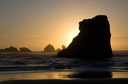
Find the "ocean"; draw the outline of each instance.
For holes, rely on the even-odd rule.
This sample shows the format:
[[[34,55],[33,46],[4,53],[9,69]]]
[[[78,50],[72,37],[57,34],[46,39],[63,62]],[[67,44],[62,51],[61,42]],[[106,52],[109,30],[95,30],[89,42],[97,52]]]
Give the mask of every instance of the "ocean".
[[[113,51],[113,58],[106,60],[98,61],[100,60],[90,60],[74,58],[60,58],[56,57],[56,53],[52,53],[36,52],[7,52],[9,53],[1,52],[0,55],[0,81],[7,80],[23,79],[42,79],[47,78],[45,79],[63,78],[70,78],[66,76],[66,74],[70,75],[73,73],[84,72],[86,72],[86,74],[89,72],[96,74],[96,73],[103,72],[111,72],[116,75],[113,75],[113,79],[115,77],[120,78],[123,73],[124,78],[128,78],[128,76],[126,76],[126,74],[128,71],[128,51],[127,51],[121,50],[123,51]],[[118,76],[117,74],[118,72]],[[69,76],[71,77],[73,76]]]

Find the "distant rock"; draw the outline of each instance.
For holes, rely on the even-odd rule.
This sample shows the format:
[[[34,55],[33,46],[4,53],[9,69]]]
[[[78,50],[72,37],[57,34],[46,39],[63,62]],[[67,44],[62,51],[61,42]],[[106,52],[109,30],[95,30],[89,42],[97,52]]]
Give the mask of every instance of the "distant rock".
[[[67,48],[66,47],[65,45],[62,45],[62,50]]]
[[[9,48],[5,48],[4,51],[5,52],[18,52],[18,49],[16,47],[10,46]]]
[[[62,49],[60,48],[59,48],[54,51],[58,52],[64,49],[66,49],[65,45],[62,45]]]
[[[0,49],[0,52],[4,52],[4,49]]]
[[[53,46],[54,45],[49,44],[44,48],[44,52],[55,52],[55,50]]]
[[[83,21],[79,22],[79,28],[80,32],[73,40],[66,49],[61,50],[63,51],[58,52],[57,56],[60,57],[69,57],[74,58],[74,57],[78,58],[82,58],[101,59],[111,58],[113,55],[112,56],[112,51],[110,41],[111,35],[110,31],[110,27],[108,19],[106,15],[99,15],[97,16],[96,16],[91,19],[84,19]]]
[[[31,52],[31,50],[30,49],[25,47],[21,47],[20,49],[19,47],[20,52]]]
[[[55,52],[58,52],[62,50],[59,48],[55,50],[57,51]]]

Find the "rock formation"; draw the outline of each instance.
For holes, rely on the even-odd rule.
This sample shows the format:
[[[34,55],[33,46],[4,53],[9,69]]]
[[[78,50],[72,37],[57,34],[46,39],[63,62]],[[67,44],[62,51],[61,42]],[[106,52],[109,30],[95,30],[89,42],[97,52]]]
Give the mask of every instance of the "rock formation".
[[[61,49],[59,48],[54,51],[57,52],[61,51]]]
[[[62,45],[62,50],[67,48],[66,47],[65,45]]]
[[[112,55],[112,51],[110,41],[111,35],[110,31],[110,27],[108,19],[106,15],[98,15],[96,16],[91,19],[84,19],[83,21],[79,22],[79,28],[80,32],[73,40],[66,49],[61,50],[63,51],[58,52],[57,56],[60,57],[69,57],[73,58],[71,57],[81,58],[102,59],[110,58],[114,55]]]
[[[0,49],[0,52],[4,52],[4,49]]]
[[[12,46],[8,47],[10,48],[6,48],[5,47],[4,52],[18,52],[18,49]]]
[[[50,44],[48,45],[44,48],[44,52],[55,52],[55,50],[53,46],[53,45]]]
[[[20,49],[19,47],[20,52],[31,52],[31,50],[25,47],[21,47]]]

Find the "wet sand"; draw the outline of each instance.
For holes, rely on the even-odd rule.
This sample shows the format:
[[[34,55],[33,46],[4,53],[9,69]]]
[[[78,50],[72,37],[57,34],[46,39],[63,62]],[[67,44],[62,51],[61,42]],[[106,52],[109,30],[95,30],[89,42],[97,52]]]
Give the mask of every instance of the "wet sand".
[[[128,84],[128,72],[111,72],[113,73],[107,72],[90,72],[92,73],[88,72],[58,72],[60,71],[56,72],[52,71],[51,72],[45,71],[34,71],[28,72],[24,71],[26,72],[8,72],[0,73],[0,84],[70,84],[68,83],[73,84]]]
[[[123,78],[115,78],[117,79],[111,78],[113,79],[109,78],[104,78],[106,79],[101,78],[99,79],[86,79],[82,80],[84,79],[70,80],[56,80],[58,79],[50,80],[19,80],[5,81],[0,83],[1,84],[128,84],[128,79],[126,78],[127,79]]]

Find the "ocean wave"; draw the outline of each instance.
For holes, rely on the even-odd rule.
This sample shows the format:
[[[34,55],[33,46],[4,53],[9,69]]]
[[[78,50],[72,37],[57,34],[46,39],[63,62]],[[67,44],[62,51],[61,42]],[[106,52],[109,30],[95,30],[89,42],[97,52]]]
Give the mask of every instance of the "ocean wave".
[[[104,61],[90,60],[83,60],[75,58],[56,58],[56,54],[54,53],[23,53],[4,53],[0,54],[0,71],[21,71],[38,70],[52,70],[57,71],[55,70],[72,71],[128,71],[128,64],[127,59],[128,61],[128,56],[114,56],[112,59]]]

